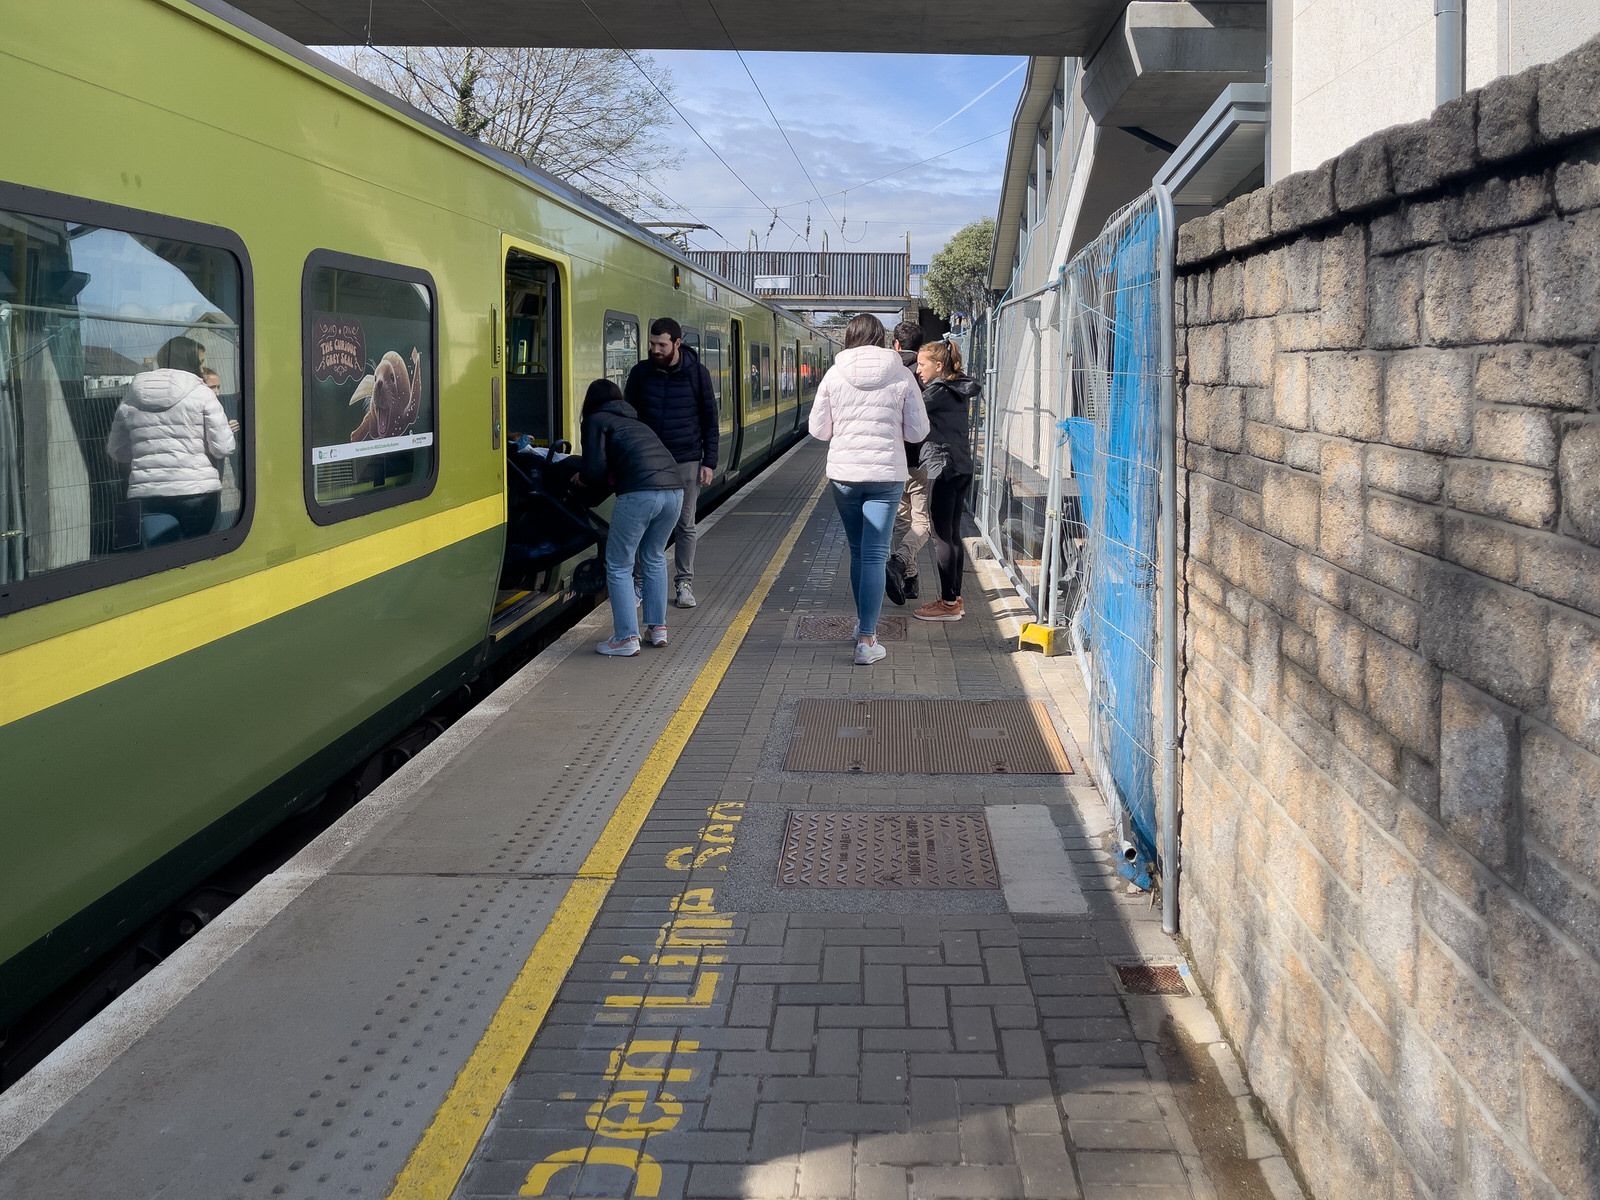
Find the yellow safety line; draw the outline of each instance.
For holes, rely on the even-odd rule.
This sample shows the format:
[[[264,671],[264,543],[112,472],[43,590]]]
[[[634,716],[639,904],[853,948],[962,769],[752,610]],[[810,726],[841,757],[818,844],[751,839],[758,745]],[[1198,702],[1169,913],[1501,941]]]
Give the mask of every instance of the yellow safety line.
[[[607,823],[554,914],[389,1193],[390,1200],[446,1200],[457,1185],[499,1101],[535,1037],[639,831],[790,554],[826,483],[823,479],[802,507],[767,567],[687,693]]]
[[[505,498],[496,494],[352,541],[0,654],[0,726],[10,723],[201,647],[505,523]]]

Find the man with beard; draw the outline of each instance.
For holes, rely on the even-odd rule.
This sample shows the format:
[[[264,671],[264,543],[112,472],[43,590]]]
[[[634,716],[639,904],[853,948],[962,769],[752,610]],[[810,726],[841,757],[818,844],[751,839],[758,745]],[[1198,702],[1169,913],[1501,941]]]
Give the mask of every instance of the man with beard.
[[[675,531],[675,604],[682,609],[696,606],[692,589],[696,536],[695,519],[699,489],[711,483],[717,460],[719,434],[716,398],[709,371],[701,364],[694,348],[683,345],[681,325],[669,316],[653,320],[649,327],[649,357],[632,368],[624,388],[625,398],[676,459],[684,493],[683,505]]]

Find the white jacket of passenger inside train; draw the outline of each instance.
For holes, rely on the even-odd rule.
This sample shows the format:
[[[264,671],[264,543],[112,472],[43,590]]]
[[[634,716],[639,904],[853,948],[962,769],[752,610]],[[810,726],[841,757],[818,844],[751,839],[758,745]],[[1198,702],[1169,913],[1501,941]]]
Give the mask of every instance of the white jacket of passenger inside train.
[[[894,350],[872,346],[859,346],[840,352],[821,382],[809,419],[810,435],[829,442],[826,470],[828,478],[842,482],[905,481],[909,476],[904,443],[921,441],[929,434],[929,422],[918,381]]]
[[[116,411],[107,441],[107,452],[114,460],[131,464],[128,498],[200,495],[221,490],[221,478],[213,460],[232,454],[236,442],[218,398],[198,376],[179,369],[160,368],[135,375]]]

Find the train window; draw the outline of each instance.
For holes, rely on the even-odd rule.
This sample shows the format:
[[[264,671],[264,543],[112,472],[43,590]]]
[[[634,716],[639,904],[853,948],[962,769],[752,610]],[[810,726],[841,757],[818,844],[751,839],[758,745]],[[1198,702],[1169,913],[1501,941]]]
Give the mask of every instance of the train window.
[[[326,524],[425,496],[433,488],[437,462],[437,361],[434,289],[430,275],[410,268],[318,250],[308,258],[303,279],[305,486],[308,511],[316,523]]]
[[[699,331],[691,327],[682,327],[682,343],[696,351],[697,355],[701,352],[701,337]]]
[[[748,409],[758,411],[761,406],[761,345],[753,342],[749,344],[749,358],[748,375],[749,387],[745,403]]]
[[[800,387],[802,398],[814,395],[818,382],[818,347],[808,345],[801,348]]]
[[[616,383],[619,388],[624,387],[629,373],[639,360],[640,342],[638,317],[628,314],[609,311],[605,314],[604,335],[604,372],[606,377]]]
[[[705,338],[702,360],[710,375],[715,396],[720,410],[723,390],[722,373],[722,346],[720,334],[708,331]]]
[[[241,541],[248,514],[246,426],[248,264],[241,241],[225,230],[7,185],[0,188],[0,614],[223,553]]]
[[[770,344],[761,344],[760,349],[760,371],[762,404],[763,408],[771,408],[773,401],[773,369],[771,349]]]

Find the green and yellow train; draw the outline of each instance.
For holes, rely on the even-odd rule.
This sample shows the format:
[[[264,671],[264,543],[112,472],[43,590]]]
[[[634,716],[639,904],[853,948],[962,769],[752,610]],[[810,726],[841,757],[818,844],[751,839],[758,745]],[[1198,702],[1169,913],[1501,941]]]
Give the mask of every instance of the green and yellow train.
[[[82,0],[70,6],[0,1],[0,324],[0,1027],[80,970],[514,644],[574,603],[573,558],[506,585],[508,447],[521,434],[539,446],[577,440],[577,407],[591,378],[623,375],[638,359],[652,317],[677,318],[716,380],[722,427],[717,477],[700,502],[713,503],[797,438],[833,345],[795,316],[697,271],[671,246],[574,190],[433,123],[294,44],[216,7],[171,0]],[[238,428],[208,531],[183,530],[161,505],[129,496],[126,469],[106,452],[112,419],[133,378],[158,364],[173,337],[198,343],[215,399]]]

